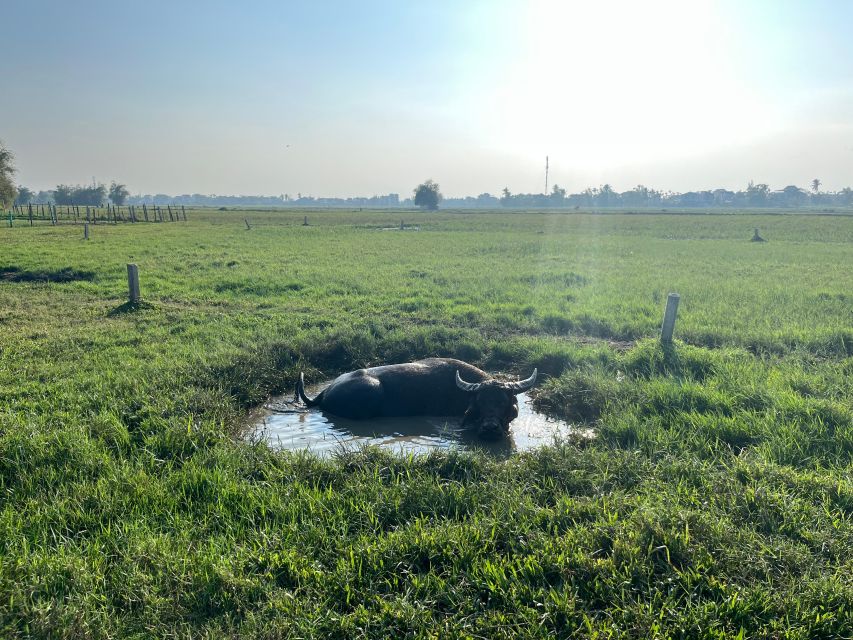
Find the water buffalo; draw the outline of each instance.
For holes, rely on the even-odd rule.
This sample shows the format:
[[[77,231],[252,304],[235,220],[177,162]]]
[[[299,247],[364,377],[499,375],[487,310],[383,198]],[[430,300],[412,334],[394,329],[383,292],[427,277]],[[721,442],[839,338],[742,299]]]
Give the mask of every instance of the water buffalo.
[[[430,358],[415,362],[374,367],[342,374],[312,400],[304,392],[304,376],[300,374],[296,387],[296,400],[301,399],[307,407],[316,407],[340,417],[355,419],[398,416],[463,416],[462,426],[473,430],[482,437],[494,438],[508,433],[510,422],[519,415],[516,395],[532,388],[536,380],[537,370],[527,379],[515,382],[498,381],[473,365],[458,360],[445,358]]]

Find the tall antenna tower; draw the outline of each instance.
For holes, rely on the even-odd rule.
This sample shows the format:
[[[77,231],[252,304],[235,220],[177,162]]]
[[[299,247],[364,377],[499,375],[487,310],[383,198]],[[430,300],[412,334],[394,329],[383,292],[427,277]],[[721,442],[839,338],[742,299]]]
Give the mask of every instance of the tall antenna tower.
[[[549,162],[549,158],[546,154],[545,175],[545,195],[549,194],[548,193]]]

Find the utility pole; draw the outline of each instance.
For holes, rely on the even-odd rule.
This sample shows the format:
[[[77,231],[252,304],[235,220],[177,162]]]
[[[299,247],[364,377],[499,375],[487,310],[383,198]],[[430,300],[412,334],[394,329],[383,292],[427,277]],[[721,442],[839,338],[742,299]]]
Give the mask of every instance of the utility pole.
[[[549,158],[546,154],[545,176],[545,195],[549,194],[548,193],[548,186],[549,162]]]

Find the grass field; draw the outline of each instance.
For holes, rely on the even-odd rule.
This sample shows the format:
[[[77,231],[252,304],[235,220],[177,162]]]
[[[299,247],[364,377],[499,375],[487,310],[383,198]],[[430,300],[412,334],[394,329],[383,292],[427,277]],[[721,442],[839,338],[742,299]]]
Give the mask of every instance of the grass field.
[[[97,225],[87,243],[78,225],[0,228],[0,638],[55,637],[517,637],[852,638],[853,622],[853,216],[317,212],[277,212],[191,211],[188,223]],[[502,460],[462,451],[403,458],[373,448],[324,461],[305,454],[275,452],[239,438],[248,411],[272,394],[290,389],[300,369],[313,380],[357,367],[433,355],[461,357],[483,367],[525,373],[534,365],[544,374],[536,402],[553,414],[593,426],[597,435]],[[668,291],[681,293],[676,345],[665,350],[655,339]],[[139,264],[143,305],[125,305],[127,262]],[[402,219],[420,231],[381,231]],[[749,243],[756,226],[768,243]]]

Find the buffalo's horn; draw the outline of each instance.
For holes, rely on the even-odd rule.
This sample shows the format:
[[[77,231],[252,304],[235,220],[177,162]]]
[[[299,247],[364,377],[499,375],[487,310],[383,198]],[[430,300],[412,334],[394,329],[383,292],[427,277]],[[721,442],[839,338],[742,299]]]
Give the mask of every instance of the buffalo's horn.
[[[475,392],[479,390],[482,385],[481,383],[470,383],[465,381],[461,379],[458,369],[456,372],[456,384],[458,388],[464,391],[469,392]]]
[[[534,386],[538,373],[538,369],[535,368],[531,376],[526,379],[511,383],[506,383],[501,386],[508,391],[518,394],[528,390]]]

